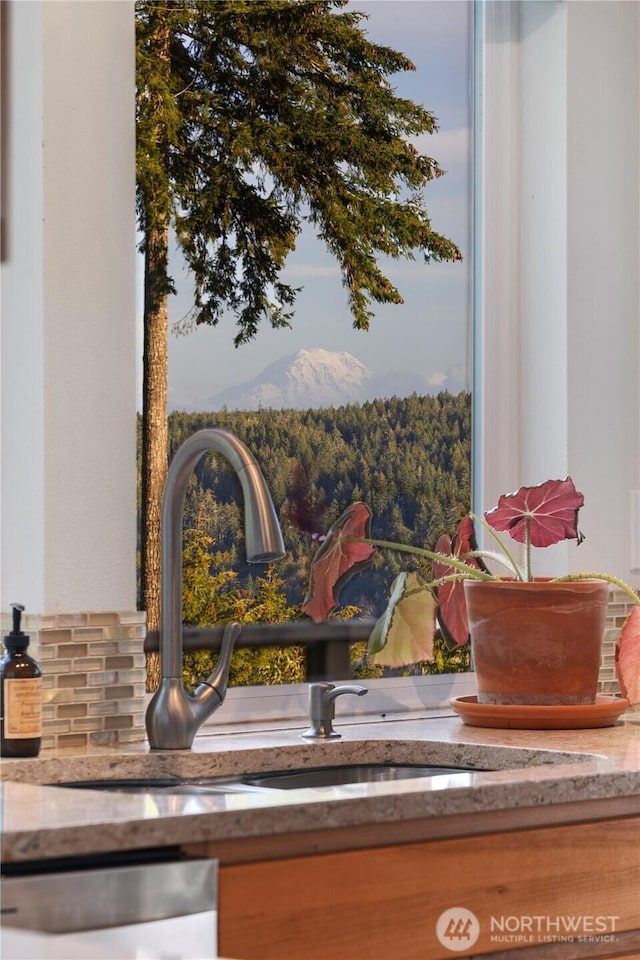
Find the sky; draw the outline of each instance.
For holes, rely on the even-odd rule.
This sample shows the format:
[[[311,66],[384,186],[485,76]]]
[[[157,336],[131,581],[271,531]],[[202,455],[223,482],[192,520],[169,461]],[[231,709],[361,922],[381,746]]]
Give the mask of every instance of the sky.
[[[405,301],[402,305],[373,306],[375,316],[368,332],[352,330],[352,320],[337,264],[310,230],[303,231],[282,276],[303,290],[298,295],[291,329],[275,330],[264,324],[253,342],[235,348],[232,341],[236,331],[233,317],[226,317],[215,327],[204,326],[184,335],[176,335],[171,328],[187,314],[191,305],[191,290],[187,270],[178,262],[172,267],[178,293],[169,302],[169,409],[206,409],[206,399],[227,387],[250,380],[273,361],[302,349],[320,348],[351,353],[377,374],[422,374],[434,390],[446,388],[455,392],[469,387],[470,349],[470,4],[465,0],[351,0],[349,7],[369,14],[364,28],[371,39],[401,51],[414,63],[417,71],[394,75],[391,81],[398,95],[420,102],[438,118],[439,132],[414,141],[419,150],[436,159],[448,174],[427,186],[426,204],[433,229],[456,241],[464,256],[463,264],[428,264],[403,260],[384,263],[385,273],[399,289]],[[141,381],[141,354],[137,361]],[[141,327],[141,302],[138,311]]]

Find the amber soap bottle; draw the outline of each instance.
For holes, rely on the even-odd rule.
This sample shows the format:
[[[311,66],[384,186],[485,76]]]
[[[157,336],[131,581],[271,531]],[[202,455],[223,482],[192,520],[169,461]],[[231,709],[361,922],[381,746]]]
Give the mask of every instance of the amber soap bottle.
[[[30,637],[22,632],[20,622],[24,606],[12,603],[13,617],[13,630],[3,638],[5,654],[0,661],[0,718],[1,730],[0,756],[10,758],[36,757],[39,753],[42,735],[42,672],[37,662],[26,653]]]

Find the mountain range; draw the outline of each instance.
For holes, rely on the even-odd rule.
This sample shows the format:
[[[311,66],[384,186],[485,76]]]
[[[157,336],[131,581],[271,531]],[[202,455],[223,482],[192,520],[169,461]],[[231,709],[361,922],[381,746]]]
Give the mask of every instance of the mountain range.
[[[434,386],[418,375],[401,373],[376,375],[363,363],[348,352],[337,352],[316,348],[301,349],[296,353],[281,358],[267,365],[261,373],[251,380],[225,389],[186,409],[190,410],[215,411],[225,407],[230,410],[255,410],[263,408],[284,409],[303,409],[345,405],[351,403],[361,403],[378,398],[394,396],[403,397],[413,393],[430,394],[446,387],[442,385]]]

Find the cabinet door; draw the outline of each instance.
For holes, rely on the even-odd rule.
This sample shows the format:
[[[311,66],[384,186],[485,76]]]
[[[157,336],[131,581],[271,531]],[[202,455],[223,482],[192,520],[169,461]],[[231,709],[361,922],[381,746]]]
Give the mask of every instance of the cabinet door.
[[[254,863],[221,866],[219,890],[219,948],[221,956],[257,960],[440,960],[536,947],[544,957],[565,957],[565,945],[572,944],[580,957],[616,957],[626,946],[627,956],[637,931],[640,937],[640,817],[525,830]]]

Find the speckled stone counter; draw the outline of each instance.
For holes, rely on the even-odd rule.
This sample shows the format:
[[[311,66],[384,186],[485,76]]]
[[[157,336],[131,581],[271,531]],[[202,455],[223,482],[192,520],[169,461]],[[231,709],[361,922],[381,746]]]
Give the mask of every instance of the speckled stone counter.
[[[338,725],[343,739],[312,744],[301,739],[303,724],[261,725],[216,728],[216,734],[198,737],[192,751],[151,751],[144,742],[115,750],[49,751],[31,760],[5,760],[2,764],[2,860],[8,862],[201,842],[275,838],[312,831],[353,830],[374,824],[399,825],[415,822],[433,826],[434,835],[454,835],[466,832],[553,822],[585,820],[597,816],[637,813],[640,802],[640,715],[628,712],[615,726],[599,729],[552,731],[503,730],[465,726],[459,718],[441,710]],[[339,764],[386,761],[472,767],[474,772],[407,780],[249,794],[185,795],[160,793],[128,794],[52,786],[66,782],[125,778],[221,776]]]

